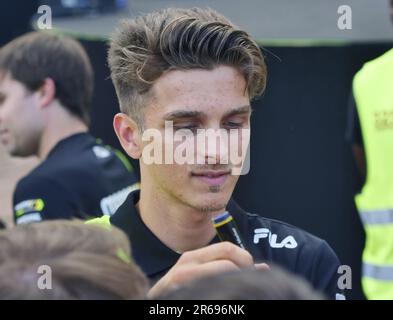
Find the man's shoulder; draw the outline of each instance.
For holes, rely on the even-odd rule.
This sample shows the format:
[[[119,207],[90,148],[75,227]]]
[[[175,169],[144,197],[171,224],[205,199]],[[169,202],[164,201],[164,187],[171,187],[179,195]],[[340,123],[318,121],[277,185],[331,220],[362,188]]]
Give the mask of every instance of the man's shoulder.
[[[354,86],[356,89],[356,84],[362,83],[366,81],[367,83],[371,83],[372,81],[376,81],[380,78],[381,74],[385,74],[389,75],[389,71],[393,71],[393,49],[390,49],[382,55],[372,60],[365,63],[362,67],[356,74],[353,80]]]
[[[51,174],[46,174],[43,170],[39,168],[42,164],[40,164],[40,165],[24,176],[18,180],[18,181],[15,188],[15,192],[22,191],[31,187],[38,188],[41,186],[46,185],[56,185],[56,176],[52,176]]]
[[[246,211],[237,204],[237,202],[231,199],[228,205],[228,209],[233,215],[244,236],[247,236],[249,241],[253,244],[264,247],[263,245],[267,240],[270,244],[270,248],[277,249],[289,249],[293,250],[303,246],[306,244],[310,247],[316,248],[322,245],[325,241],[314,235],[298,227],[286,222],[271,218],[269,218],[259,213],[253,213]],[[282,250],[276,250],[279,252]]]
[[[250,248],[255,255],[261,255],[260,259],[264,259],[282,265],[296,273],[312,273],[315,267],[323,261],[335,269],[340,263],[338,258],[334,251],[326,241],[315,235],[298,227],[285,222],[260,216],[256,214],[246,213],[247,217],[247,230],[243,230],[248,234],[247,240]]]
[[[254,243],[258,243],[257,242],[258,237],[267,233],[271,236],[272,235],[277,235],[277,241],[281,238],[287,238],[287,244],[282,246],[288,248],[293,247],[295,248],[301,245],[307,244],[310,248],[310,246],[317,248],[327,242],[324,240],[301,228],[285,222],[278,220],[261,216],[253,213],[245,212],[247,219],[249,228],[252,228],[254,232]],[[274,247],[280,247],[280,245],[273,246]]]
[[[283,267],[289,271],[308,280],[315,288],[325,293],[329,298],[334,299],[337,293],[341,292],[337,287],[338,270],[340,262],[336,254],[326,241],[300,228],[284,222],[259,216],[255,214],[246,213],[248,224],[248,234],[252,237],[248,237],[249,248],[253,256],[260,261],[265,261]]]
[[[26,189],[31,187],[38,188],[43,185],[60,186],[64,186],[65,177],[75,181],[76,176],[78,181],[83,175],[83,170],[76,165],[65,162],[67,161],[59,162],[54,161],[51,159],[45,159],[40,164],[27,174],[20,179],[19,180],[16,185],[15,192]],[[79,174],[82,173],[82,176]]]
[[[66,193],[70,199],[71,195],[63,186],[54,180],[35,173],[31,173],[19,180],[15,188],[13,195],[13,203],[14,219],[17,224],[26,223],[37,222],[49,217],[47,208],[55,208],[55,210],[50,210],[50,213],[55,212],[65,218],[67,211],[63,204],[64,204],[63,198]]]
[[[119,151],[102,145],[94,140],[93,136],[88,136],[88,138],[76,148],[73,147],[56,150],[49,157],[43,161],[27,175],[21,179],[29,181],[45,179],[57,182],[64,185],[70,182],[73,186],[75,182],[82,183],[85,181],[91,183],[95,180],[99,179],[108,180],[108,177],[117,178],[121,175],[125,178],[129,178],[132,170],[127,167],[128,164],[118,155]]]

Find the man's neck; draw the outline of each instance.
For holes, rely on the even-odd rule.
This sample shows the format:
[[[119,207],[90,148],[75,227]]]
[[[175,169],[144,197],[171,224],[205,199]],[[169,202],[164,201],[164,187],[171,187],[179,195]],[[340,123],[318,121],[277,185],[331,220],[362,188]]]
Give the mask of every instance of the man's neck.
[[[49,118],[48,124],[43,133],[41,138],[40,145],[38,152],[38,156],[42,161],[47,157],[50,151],[54,148],[57,143],[66,138],[70,136],[78,133],[87,132],[88,129],[86,124],[78,118],[70,114],[61,106],[57,106],[57,110],[50,115],[49,114],[50,120]]]
[[[216,233],[211,220],[212,217],[224,211],[212,212],[202,212],[180,203],[174,203],[163,197],[159,197],[151,196],[144,187],[142,182],[141,187],[140,201],[136,206],[144,223],[160,241],[173,250],[179,253],[200,248],[207,245],[214,237]]]

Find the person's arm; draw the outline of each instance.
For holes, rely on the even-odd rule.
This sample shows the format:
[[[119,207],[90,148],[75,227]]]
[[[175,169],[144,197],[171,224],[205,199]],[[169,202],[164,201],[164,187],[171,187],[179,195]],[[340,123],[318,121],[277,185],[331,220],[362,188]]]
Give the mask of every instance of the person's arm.
[[[255,264],[251,255],[245,250],[229,242],[221,242],[199,249],[190,251],[183,253],[176,264],[168,271],[166,275],[157,282],[148,292],[148,297],[152,299],[169,290],[174,289],[183,284],[201,277],[223,272],[237,270],[244,268],[251,268],[264,269],[269,268],[265,263]]]
[[[363,146],[362,146],[358,144],[353,144],[352,146],[352,150],[355,160],[358,169],[361,175],[362,179],[364,179],[366,175],[366,161],[365,154]]]
[[[358,113],[355,99],[352,92],[349,99],[348,110],[348,115],[346,133],[346,139],[352,146],[352,150],[355,160],[358,169],[360,173],[363,181],[366,175],[366,159],[365,155],[362,135],[359,117]]]
[[[71,219],[75,214],[76,208],[71,199],[71,195],[58,184],[46,178],[32,177],[29,176],[19,181],[14,192],[13,201],[13,208],[15,224],[20,224],[36,222],[49,219]]]

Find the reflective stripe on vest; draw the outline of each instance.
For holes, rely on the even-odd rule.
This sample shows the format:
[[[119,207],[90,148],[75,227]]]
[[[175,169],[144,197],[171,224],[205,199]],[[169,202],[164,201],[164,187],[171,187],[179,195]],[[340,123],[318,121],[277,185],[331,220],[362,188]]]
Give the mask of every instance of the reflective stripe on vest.
[[[382,210],[359,210],[360,216],[362,221],[364,225],[385,224],[389,224],[393,223],[393,209],[384,209]]]
[[[362,273],[364,277],[367,277],[372,278],[378,280],[389,281],[393,281],[393,265],[385,266],[376,265],[365,263],[363,263],[362,268]]]
[[[362,284],[366,294],[373,299],[384,300],[391,300],[393,295],[393,265],[385,266],[376,265],[364,263],[362,267],[362,272],[363,276],[362,280]]]
[[[393,49],[378,58],[368,63],[355,75],[353,83],[353,91],[359,116],[365,150],[367,169],[366,181],[360,194],[354,198],[365,230],[366,240],[363,256],[363,271],[362,284],[365,295],[370,299],[393,299],[393,89]]]

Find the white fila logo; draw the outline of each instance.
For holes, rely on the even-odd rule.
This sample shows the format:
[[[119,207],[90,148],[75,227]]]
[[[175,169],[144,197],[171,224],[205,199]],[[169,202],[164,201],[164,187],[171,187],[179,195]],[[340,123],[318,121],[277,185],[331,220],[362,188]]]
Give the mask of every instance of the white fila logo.
[[[259,228],[254,230],[254,238],[253,240],[254,244],[258,244],[260,240],[261,239],[268,238],[269,243],[272,248],[284,248],[293,249],[297,247],[297,243],[293,236],[288,236],[284,238],[281,242],[277,242],[277,234],[272,234],[270,230],[266,228]]]

